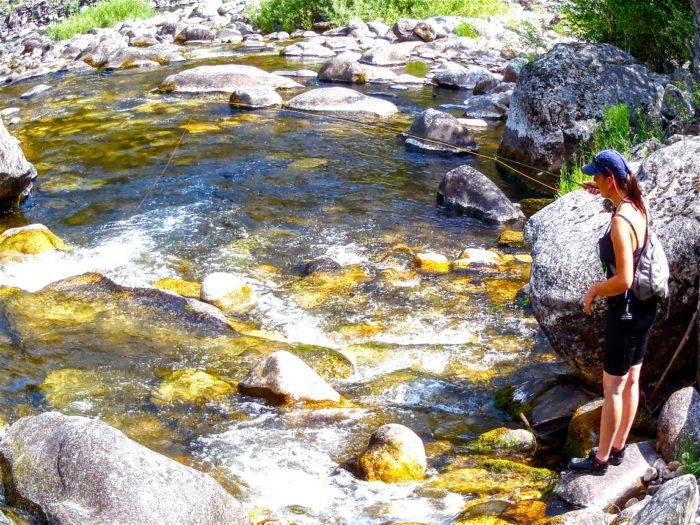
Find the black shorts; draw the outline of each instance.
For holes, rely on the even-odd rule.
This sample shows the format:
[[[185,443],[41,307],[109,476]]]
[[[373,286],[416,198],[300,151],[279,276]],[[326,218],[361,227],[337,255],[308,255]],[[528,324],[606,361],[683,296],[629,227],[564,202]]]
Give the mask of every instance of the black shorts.
[[[630,306],[629,310],[632,315],[632,320],[623,320],[622,315],[625,310],[625,301],[623,296],[609,297],[608,302],[608,314],[605,334],[604,353],[604,371],[611,375],[618,376],[623,376],[629,372],[630,367],[642,363],[646,353],[648,337],[657,314],[658,306],[658,299],[652,299],[645,301],[638,300],[630,291]]]

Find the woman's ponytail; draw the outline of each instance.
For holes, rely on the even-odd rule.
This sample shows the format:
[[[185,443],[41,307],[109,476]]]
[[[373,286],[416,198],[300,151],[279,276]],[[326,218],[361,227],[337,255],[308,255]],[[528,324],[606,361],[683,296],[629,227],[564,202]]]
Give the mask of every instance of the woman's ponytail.
[[[628,179],[626,183],[627,195],[630,200],[638,210],[642,211],[645,216],[648,216],[646,208],[643,200],[642,195],[636,176],[630,173],[628,175]]]

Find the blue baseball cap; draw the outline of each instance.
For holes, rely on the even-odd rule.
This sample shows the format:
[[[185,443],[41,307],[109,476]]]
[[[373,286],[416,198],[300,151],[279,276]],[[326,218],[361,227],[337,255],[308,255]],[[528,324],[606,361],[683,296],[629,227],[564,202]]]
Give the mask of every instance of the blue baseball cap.
[[[610,149],[603,150],[596,154],[592,162],[583,166],[582,169],[583,173],[592,176],[597,174],[608,175],[612,175],[618,180],[627,182],[631,172],[623,156],[615,150]]]

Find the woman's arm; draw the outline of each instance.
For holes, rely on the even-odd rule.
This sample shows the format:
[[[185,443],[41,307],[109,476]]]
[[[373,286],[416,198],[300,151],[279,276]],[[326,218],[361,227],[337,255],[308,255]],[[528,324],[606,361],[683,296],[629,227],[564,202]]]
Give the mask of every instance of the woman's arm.
[[[591,304],[594,298],[598,296],[612,296],[622,294],[631,286],[633,279],[633,265],[632,244],[629,232],[629,227],[624,220],[618,217],[613,217],[611,224],[611,237],[613,244],[615,256],[615,263],[616,275],[604,281],[600,281],[592,284],[584,298],[584,311],[589,314],[591,313]]]

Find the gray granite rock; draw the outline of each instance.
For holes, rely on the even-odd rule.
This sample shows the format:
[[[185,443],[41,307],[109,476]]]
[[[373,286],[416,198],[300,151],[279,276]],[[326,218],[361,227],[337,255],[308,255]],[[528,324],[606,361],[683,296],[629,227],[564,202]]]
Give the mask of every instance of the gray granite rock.
[[[696,516],[698,508],[698,490],[697,481],[694,475],[688,474],[671,480],[663,484],[656,493],[630,521],[628,525],[691,525],[696,523]]]
[[[694,444],[700,444],[700,395],[694,387],[689,386],[675,392],[666,400],[657,420],[657,433],[660,449],[667,462],[677,459],[679,449],[685,440],[689,441]]]

